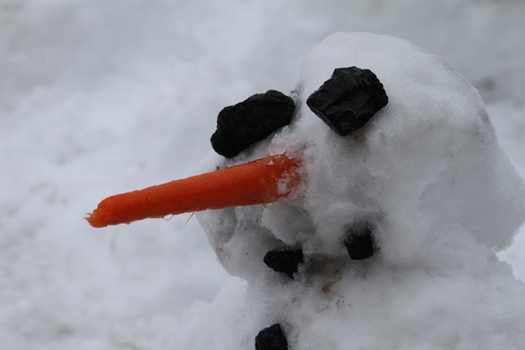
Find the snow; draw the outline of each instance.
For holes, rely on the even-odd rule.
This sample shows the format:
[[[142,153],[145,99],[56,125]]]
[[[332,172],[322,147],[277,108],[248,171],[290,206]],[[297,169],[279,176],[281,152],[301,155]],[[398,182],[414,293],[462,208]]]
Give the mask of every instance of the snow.
[[[385,240],[389,247],[388,260],[365,262],[351,274],[343,274],[336,290],[347,295],[340,308],[309,290],[276,284],[264,294],[264,286],[251,283],[246,293],[246,283],[224,272],[197,221],[189,215],[97,230],[90,228],[81,217],[105,196],[191,175],[220,159],[207,153],[219,109],[271,88],[287,92],[298,82],[302,58],[328,34],[338,31],[369,31],[401,37],[443,57],[481,92],[502,146],[521,176],[525,176],[524,142],[525,36],[523,3],[516,1],[441,1],[359,2],[269,1],[129,1],[124,5],[108,1],[9,0],[0,2],[0,155],[0,343],[4,349],[148,349],[253,348],[253,339],[259,330],[275,321],[280,302],[299,290],[302,301],[281,311],[285,329],[300,345],[329,348],[390,348],[407,341],[420,349],[523,348],[523,301],[523,285],[512,280],[510,266],[500,261],[486,245],[502,247],[510,243],[511,222],[503,222],[503,236],[462,234],[435,242],[410,242],[416,246],[439,246],[445,250],[415,256],[409,248]],[[523,227],[510,247],[498,254],[512,265],[514,275],[525,281],[524,234]],[[421,270],[416,264],[436,262],[434,273]],[[280,296],[275,301],[255,298],[270,292]],[[311,316],[310,300],[319,307],[316,318]],[[275,214],[266,217],[267,226],[277,225]],[[438,191],[428,198],[428,203],[438,202]],[[394,240],[404,237],[399,223]],[[444,207],[439,209],[443,215],[454,215]],[[351,312],[343,304],[351,299]],[[241,301],[248,293],[247,306]],[[324,72],[317,81],[328,78]],[[421,218],[428,226],[433,221]]]

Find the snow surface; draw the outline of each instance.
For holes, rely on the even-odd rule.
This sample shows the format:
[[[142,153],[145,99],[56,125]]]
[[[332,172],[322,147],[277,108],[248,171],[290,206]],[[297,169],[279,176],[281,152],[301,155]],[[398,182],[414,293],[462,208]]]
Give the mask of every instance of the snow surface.
[[[205,348],[240,348],[230,331],[246,334],[242,342],[248,344],[265,323],[262,303],[252,309],[253,318],[242,312],[245,283],[227,274],[218,262],[199,224],[189,215],[93,231],[81,217],[106,196],[197,173],[198,164],[210,150],[209,140],[219,109],[271,88],[286,92],[295,87],[303,57],[328,34],[337,31],[368,31],[399,36],[442,56],[481,92],[502,146],[521,175],[525,177],[525,83],[525,22],[525,3],[518,1],[426,1],[404,0],[398,2],[308,1],[162,1],[131,0],[124,4],[99,0],[4,0],[0,2],[0,169],[0,345],[5,349],[197,349],[196,340],[215,342]],[[523,335],[517,344],[502,344],[505,333],[525,328],[511,317],[520,307],[514,301],[523,296],[523,288],[509,282],[509,266],[497,262],[491,251],[464,237],[464,252],[483,252],[465,260],[470,273],[452,273],[430,277],[419,270],[407,271],[394,266],[368,267],[379,276],[373,289],[366,281],[351,289],[355,299],[366,301],[351,306],[367,317],[356,329],[344,329],[354,348],[373,348],[374,336],[366,326],[371,321],[394,344],[411,338],[419,349],[461,348],[466,349],[523,348]],[[525,281],[525,232],[523,227],[510,247],[498,255],[510,263],[517,278]],[[336,350],[340,339],[329,335],[340,332],[342,318],[328,320],[334,306],[321,310],[308,327],[323,329]],[[438,308],[465,310],[462,318],[451,319],[448,313],[419,313],[432,303]],[[374,309],[373,296],[402,298],[380,310]],[[497,316],[483,324],[485,308],[477,308],[492,296],[489,313]],[[490,341],[476,345],[465,341],[490,333]],[[293,310],[307,318],[307,306]],[[240,314],[252,322],[235,324]],[[343,275],[341,285],[358,277]],[[472,318],[480,319],[473,328],[467,326]],[[388,321],[397,317],[405,320],[398,324]],[[467,294],[471,298],[467,304],[460,304]],[[458,331],[451,335],[447,331],[455,325]],[[438,341],[429,345],[429,337]]]

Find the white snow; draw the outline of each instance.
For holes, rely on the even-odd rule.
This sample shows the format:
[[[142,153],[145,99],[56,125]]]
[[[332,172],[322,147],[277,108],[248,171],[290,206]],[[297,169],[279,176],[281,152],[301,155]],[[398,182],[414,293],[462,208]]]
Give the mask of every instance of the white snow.
[[[291,339],[304,348],[392,348],[405,343],[419,349],[519,349],[523,347],[523,284],[513,280],[512,274],[525,281],[525,233],[522,227],[511,246],[498,255],[511,264],[500,262],[489,246],[507,246],[519,217],[497,224],[501,236],[489,234],[483,223],[511,212],[489,212],[475,223],[474,212],[454,229],[459,235],[424,235],[421,241],[408,241],[415,233],[402,231],[402,227],[414,229],[410,222],[396,222],[394,235],[382,237],[386,248],[382,257],[345,270],[353,273],[331,272],[335,280],[329,297],[319,295],[318,288],[306,288],[303,280],[262,286],[270,277],[248,284],[224,272],[197,221],[189,215],[94,230],[81,218],[105,196],[186,176],[219,160],[217,156],[206,156],[217,113],[223,107],[272,88],[287,92],[298,82],[302,58],[329,33],[340,31],[368,31],[398,36],[443,57],[481,92],[502,146],[521,175],[525,176],[523,149],[525,141],[525,47],[525,5],[518,1],[425,1],[405,0],[397,2],[317,1],[159,1],[131,0],[123,4],[98,0],[6,0],[0,2],[0,242],[0,344],[3,349],[240,349],[253,348],[253,339],[259,330],[277,320],[283,323]],[[427,208],[417,207],[420,232],[448,229],[427,213],[431,208],[456,220],[449,206],[437,206],[442,192],[428,191]],[[279,207],[269,207],[262,220],[269,229],[279,225]],[[488,149],[474,149],[459,143],[472,153],[480,168],[490,165],[479,158]],[[473,169],[474,163],[453,165],[441,181],[450,180],[455,169]],[[501,173],[509,172],[492,139],[492,160],[502,163]],[[496,169],[487,180],[475,177],[474,188],[483,181],[498,184]],[[390,201],[400,197],[394,185],[386,183]],[[304,94],[330,75],[323,70]],[[454,139],[473,128],[468,125],[448,136]],[[404,81],[394,81],[394,71],[382,76],[393,86]],[[491,188],[486,192],[504,198],[506,192]],[[492,135],[483,122],[478,126],[481,134]],[[424,150],[413,146],[416,164]],[[415,214],[407,202],[397,210]],[[508,174],[499,185],[513,187]],[[435,175],[439,163],[423,170]],[[298,302],[282,307],[286,298],[296,298]],[[290,243],[302,238],[282,233]],[[475,203],[486,200],[481,194],[472,198]],[[344,203],[329,213],[353,206]],[[371,144],[379,148],[381,140],[371,138]],[[317,222],[334,222],[326,215]],[[457,81],[462,92],[470,89]],[[296,219],[295,227],[308,224]],[[252,268],[263,269],[258,260]],[[416,185],[414,197],[423,189]],[[392,103],[389,107],[406,108]]]

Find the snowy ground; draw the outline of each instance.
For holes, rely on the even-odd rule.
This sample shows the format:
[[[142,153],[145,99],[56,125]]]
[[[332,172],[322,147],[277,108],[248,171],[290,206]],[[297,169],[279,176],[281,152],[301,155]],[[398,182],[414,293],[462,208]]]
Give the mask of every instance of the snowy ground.
[[[291,90],[297,80],[302,58],[315,44],[334,31],[371,31],[399,36],[444,57],[477,87],[485,100],[501,142],[520,174],[525,177],[525,38],[525,3],[518,1],[427,1],[405,0],[390,4],[385,1],[337,1],[271,1],[157,1],[135,0],[122,3],[99,0],[0,0],[0,255],[0,344],[2,349],[178,349],[176,328],[186,321],[180,317],[189,309],[195,311],[237,281],[221,269],[198,223],[188,215],[96,230],[81,219],[105,196],[193,174],[210,149],[209,138],[215,127],[215,117],[221,108],[268,89]],[[512,265],[515,275],[525,282],[525,230],[523,226],[512,247],[500,255]]]

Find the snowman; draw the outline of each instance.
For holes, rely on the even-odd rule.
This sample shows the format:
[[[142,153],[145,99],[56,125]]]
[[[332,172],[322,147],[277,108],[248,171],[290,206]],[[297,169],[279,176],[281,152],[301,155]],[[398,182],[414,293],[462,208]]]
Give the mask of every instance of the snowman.
[[[483,103],[476,90],[440,58],[399,39],[366,33],[335,33],[319,44],[305,59],[298,84],[288,96],[273,89],[221,110],[211,142],[216,155],[210,155],[205,166],[209,174],[196,191],[193,178],[176,182],[174,196],[165,198],[166,187],[157,187],[107,198],[87,219],[95,227],[194,211],[221,263],[228,272],[247,281],[245,298],[237,315],[228,324],[241,330],[231,332],[232,339],[238,337],[238,349],[254,348],[259,350],[304,349],[355,349],[404,348],[436,349],[455,348],[523,348],[525,324],[524,286],[514,279],[508,266],[498,260],[494,252],[507,247],[525,218],[525,189],[520,178],[501,150]],[[392,330],[392,323],[407,330],[403,336]],[[498,338],[489,333],[497,328]]]

